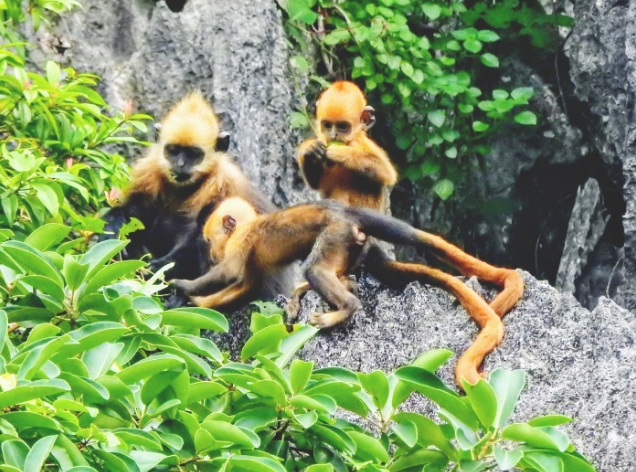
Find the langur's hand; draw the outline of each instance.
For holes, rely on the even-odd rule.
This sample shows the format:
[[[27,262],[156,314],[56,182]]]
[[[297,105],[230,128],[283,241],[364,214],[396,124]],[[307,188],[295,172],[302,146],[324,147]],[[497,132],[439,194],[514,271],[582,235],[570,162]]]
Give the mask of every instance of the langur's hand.
[[[323,166],[327,164],[327,148],[325,144],[321,141],[317,141],[313,144],[312,144],[305,154],[305,160],[308,164],[318,166]]]
[[[182,279],[173,279],[168,282],[173,286],[176,287],[178,291],[186,295],[191,295],[194,289],[193,282],[194,281]]]

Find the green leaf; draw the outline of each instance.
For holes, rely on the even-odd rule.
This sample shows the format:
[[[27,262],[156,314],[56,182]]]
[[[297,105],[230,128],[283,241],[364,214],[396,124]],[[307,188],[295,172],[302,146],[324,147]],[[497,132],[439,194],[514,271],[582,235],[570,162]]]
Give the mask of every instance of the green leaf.
[[[443,110],[436,110],[431,112],[430,113],[429,111],[427,115],[429,120],[433,125],[437,127],[441,127],[444,123],[446,116],[446,112]]]
[[[205,308],[189,307],[183,307],[162,312],[162,324],[166,325],[179,326],[191,328],[211,330],[218,332],[227,332],[229,328],[227,319],[220,313],[214,310]]]
[[[290,371],[290,382],[293,394],[297,394],[304,389],[312,373],[314,362],[307,362],[297,359],[291,363],[289,371]]]
[[[424,447],[432,445],[454,460],[456,457],[456,450],[444,433],[442,427],[430,419],[420,414],[414,413],[398,413],[393,416],[393,420],[397,423],[411,422],[417,427],[418,439],[418,444]]]
[[[398,379],[412,384],[416,391],[429,398],[446,410],[450,412],[474,430],[477,428],[477,419],[474,413],[468,408],[457,394],[444,385],[442,381],[432,373],[418,367],[406,366],[396,370],[395,375]]]
[[[475,53],[475,54],[479,52],[480,52],[483,47],[482,43],[479,41],[475,39],[467,39],[467,40],[463,42],[463,47],[470,52]],[[483,55],[482,57],[482,63],[483,61]]]
[[[53,263],[41,253],[35,250],[26,244],[22,242],[14,240],[10,240],[2,244],[1,248],[19,264],[28,271],[36,275],[42,275],[54,281],[61,287],[63,286],[63,280],[61,275]]]
[[[473,130],[477,132],[484,132],[488,130],[489,129],[489,125],[480,121],[473,121],[472,126]]]
[[[98,271],[93,275],[87,278],[88,282],[81,292],[79,299],[80,301],[88,295],[100,288],[110,284],[124,276],[133,273],[138,269],[145,266],[145,262],[136,260],[124,261],[116,262],[105,267]]]
[[[335,402],[331,397],[324,395],[315,395],[311,397],[304,395],[297,395],[292,398],[290,403],[292,406],[309,410],[315,410],[322,413],[331,413],[335,412],[337,406]]]
[[[456,147],[454,146],[447,149],[446,148],[445,154],[448,158],[455,159],[457,156],[458,152]]]
[[[281,340],[288,336],[289,334],[284,324],[274,324],[276,325],[271,325],[259,331],[250,338],[248,340],[243,347],[241,354],[241,360],[244,361],[257,354],[266,354],[279,351]]]
[[[523,456],[522,463],[528,465],[533,469],[535,469],[540,472],[564,472],[564,464],[560,457],[544,452],[525,451]]]
[[[301,349],[303,345],[311,339],[320,331],[319,329],[309,325],[302,326],[294,325],[293,331],[290,335],[283,339],[280,345],[280,349],[281,355],[276,360],[276,365],[282,368],[286,365],[293,356]]]
[[[498,34],[492,31],[488,30],[480,30],[478,33],[478,39],[483,42],[494,42],[499,40],[500,38]]]
[[[255,394],[259,395],[263,397],[273,398],[277,404],[285,406],[287,403],[285,392],[279,383],[273,380],[262,380],[255,382],[251,385],[251,391]]]
[[[496,100],[506,100],[509,96],[508,92],[504,90],[499,89],[495,89],[494,91],[493,89],[493,98]]]
[[[330,464],[315,464],[310,466],[305,469],[303,469],[303,472],[334,472],[334,467]]]
[[[413,448],[417,442],[418,436],[418,431],[416,425],[412,422],[407,420],[396,424],[391,426],[391,429],[402,442],[409,448]]]
[[[462,383],[468,399],[474,411],[480,422],[485,429],[489,429],[494,425],[497,418],[498,407],[496,395],[494,390],[485,380],[481,379],[475,384],[471,385],[462,378]]]
[[[7,314],[4,310],[0,310],[0,352],[4,351],[4,348],[7,336],[8,320]]]
[[[127,241],[121,241],[114,239],[100,242],[92,247],[83,255],[79,261],[80,264],[88,264],[90,268],[87,277],[90,277],[101,268],[104,264],[112,259],[114,255],[118,254],[128,243]]]
[[[523,456],[523,451],[517,448],[510,450],[505,450],[501,448],[496,444],[494,447],[494,454],[496,461],[498,465],[501,470],[510,470],[514,468]]]
[[[51,216],[55,217],[59,212],[59,207],[60,203],[58,199],[58,195],[53,188],[54,183],[35,182],[31,184],[36,191],[39,200],[49,212]]]
[[[433,187],[433,191],[438,195],[440,199],[445,200],[451,196],[454,191],[454,186],[453,182],[448,179],[441,179],[435,183]]]
[[[7,391],[0,393],[0,408],[3,408],[27,402],[28,401],[71,390],[67,382],[59,379],[49,379],[45,380],[38,380],[30,383],[24,386],[19,386]]]
[[[200,355],[217,362],[220,364],[223,360],[223,356],[214,342],[208,339],[186,334],[177,334],[170,337],[170,339],[176,343],[181,349]]]
[[[572,422],[572,418],[562,415],[554,414],[552,415],[548,415],[535,418],[526,423],[534,427],[555,426],[570,423]]]
[[[306,58],[300,55],[295,55],[297,56],[293,56],[290,60],[290,64],[300,72],[303,73],[307,73],[309,70],[309,64]]]
[[[502,430],[501,434],[502,438],[525,443],[531,446],[565,452],[571,443],[565,434],[558,430],[552,427],[546,427],[536,428],[524,423],[517,423],[509,426]]]
[[[363,461],[369,460],[380,463],[385,463],[389,462],[389,457],[387,451],[378,440],[366,434],[354,431],[348,431],[347,433],[354,442],[356,446],[356,457]]]
[[[64,263],[62,271],[68,287],[72,292],[78,289],[84,281],[89,269],[89,264],[81,264],[77,262],[76,258],[70,255],[64,255]]]
[[[47,277],[40,275],[32,275],[18,278],[16,281],[30,286],[34,289],[51,296],[58,301],[64,301],[65,297],[63,289],[54,281]]]
[[[56,435],[40,438],[32,447],[25,460],[24,467],[24,471],[40,471],[43,466],[45,461],[51,452],[53,446],[58,436]]]
[[[104,342],[88,350],[82,355],[82,359],[88,370],[90,379],[95,379],[98,377],[107,373],[124,347],[124,343],[116,343]]]
[[[422,9],[425,15],[429,17],[432,20],[436,20],[441,14],[441,10],[440,6],[430,3],[425,3],[422,5]]]
[[[515,370],[511,371],[502,369],[496,369],[491,373],[489,382],[495,392],[497,403],[497,416],[494,424],[498,428],[502,428],[507,422],[513,412],[519,397],[521,390],[525,387],[526,375],[523,370]]]
[[[323,40],[324,44],[331,46],[334,46],[340,43],[349,41],[351,38],[349,31],[345,29],[336,29],[331,32],[325,36]]]
[[[162,447],[160,441],[153,435],[145,431],[139,429],[125,428],[113,430],[114,435],[118,437],[130,450],[130,446],[138,446],[143,447],[152,451],[161,451]]]
[[[189,403],[197,403],[208,398],[217,397],[222,394],[228,392],[227,388],[219,383],[212,381],[193,382],[190,386],[189,399]]]
[[[239,455],[232,455],[227,461],[225,469],[225,472],[244,472],[248,471],[253,472],[286,472],[286,469],[280,464],[274,460],[266,457],[247,456]]]
[[[310,25],[314,23],[318,19],[318,15],[310,9],[308,5],[306,0],[288,0],[287,5],[287,11],[291,21],[299,21],[306,24]]]
[[[354,455],[356,446],[353,440],[342,430],[335,427],[324,425],[315,424],[310,430],[311,431],[319,436],[328,444],[338,450],[347,454]]]
[[[29,447],[21,440],[8,440],[3,442],[1,447],[5,463],[22,471],[24,468],[25,461],[27,456],[30,451]]]
[[[47,61],[46,65],[46,69],[47,79],[50,85],[56,87],[60,84],[61,79],[61,75],[60,68],[58,64],[52,61]]]
[[[122,381],[124,384],[129,385],[163,371],[174,369],[181,369],[185,368],[184,361],[178,357],[166,354],[156,354],[140,361],[135,364],[124,369],[116,374],[115,377]]]
[[[521,87],[515,89],[511,92],[511,96],[515,101],[523,103],[527,102],[534,94],[534,91],[532,87]]]
[[[217,440],[227,441],[249,449],[258,448],[260,445],[260,438],[252,432],[223,421],[206,421],[201,423],[201,427],[211,434],[213,438]]]
[[[382,371],[377,370],[369,374],[359,373],[357,375],[359,381],[362,386],[372,397],[373,403],[378,409],[382,409],[387,403],[389,395],[389,383],[387,377]]]
[[[535,114],[533,112],[529,111],[525,111],[518,114],[514,116],[514,121],[520,124],[527,125],[536,125],[537,123],[537,118]]]
[[[445,471],[448,460],[444,454],[438,451],[429,449],[421,449],[410,453],[405,454],[399,457],[393,462],[389,468],[389,472],[398,472],[403,470],[412,471],[418,470],[427,471]],[[438,467],[430,469],[421,467],[428,464],[438,465]]]
[[[55,223],[50,223],[39,227],[26,238],[24,242],[35,249],[41,251],[47,251],[50,247],[58,245],[70,232],[71,227]]]
[[[499,61],[497,57],[490,53],[485,53],[481,55],[480,59],[483,64],[489,67],[496,68],[500,67],[499,66]]]

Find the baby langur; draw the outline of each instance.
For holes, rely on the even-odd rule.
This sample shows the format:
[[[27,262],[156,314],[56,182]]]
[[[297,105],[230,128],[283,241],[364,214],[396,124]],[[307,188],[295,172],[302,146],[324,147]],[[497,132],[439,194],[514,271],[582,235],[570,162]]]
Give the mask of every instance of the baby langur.
[[[337,200],[346,205],[366,207],[381,211],[385,210],[387,190],[394,186],[397,180],[397,174],[385,151],[367,136],[367,131],[375,122],[374,109],[368,105],[362,92],[353,82],[339,81],[333,84],[319,96],[316,106],[316,118],[319,135],[302,143],[297,152],[297,157],[304,179],[311,188],[319,190],[322,198]]]
[[[270,271],[284,267],[297,260],[305,260],[305,275],[308,282],[327,302],[336,307],[336,311],[310,316],[310,323],[322,328],[330,327],[344,321],[362,306],[359,299],[351,293],[348,278],[359,255],[366,235],[391,243],[412,245],[428,249],[438,247],[441,241],[447,254],[460,255],[466,260],[478,265],[482,263],[435,236],[416,229],[401,221],[367,209],[346,207],[330,201],[299,205],[270,214],[258,215],[250,204],[239,198],[230,198],[220,204],[206,223],[204,231],[213,249],[211,256],[219,263],[206,274],[193,281],[176,279],[171,282],[192,298],[198,306],[216,308],[247,301]],[[463,378],[474,384],[481,378],[477,370],[484,357],[502,341],[503,325],[499,317],[484,300],[457,278],[420,264],[395,263],[394,271],[404,273],[412,280],[421,280],[436,284],[452,292],[481,328],[476,340],[460,358],[456,371],[457,383]]]

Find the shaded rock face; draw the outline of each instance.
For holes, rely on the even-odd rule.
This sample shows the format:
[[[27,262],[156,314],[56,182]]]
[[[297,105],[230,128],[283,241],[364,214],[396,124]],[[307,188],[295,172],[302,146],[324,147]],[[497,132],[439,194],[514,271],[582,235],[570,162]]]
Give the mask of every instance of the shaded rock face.
[[[562,293],[524,272],[526,291],[522,300],[504,319],[505,333],[503,344],[486,358],[484,369],[489,372],[496,368],[525,369],[528,374],[528,385],[523,393],[512,421],[525,421],[539,415],[558,413],[574,417],[574,423],[564,427],[580,452],[594,462],[600,472],[626,472],[636,470],[636,460],[633,453],[636,435],[632,425],[636,419],[636,316],[603,297],[591,313],[581,306],[572,295]],[[301,351],[301,357],[314,360],[318,366],[342,366],[366,372],[378,369],[390,371],[409,363],[428,350],[446,347],[457,354],[437,373],[451,386],[456,359],[471,343],[477,332],[477,326],[451,296],[441,290],[413,283],[400,290],[386,289],[370,276],[363,276],[359,288],[363,309],[344,325],[321,333]],[[323,312],[329,309],[312,291],[303,302],[301,317],[304,321],[312,312]],[[409,403],[409,409],[429,414],[435,410],[423,397],[415,396]],[[469,285],[489,300],[494,293],[471,279]]]

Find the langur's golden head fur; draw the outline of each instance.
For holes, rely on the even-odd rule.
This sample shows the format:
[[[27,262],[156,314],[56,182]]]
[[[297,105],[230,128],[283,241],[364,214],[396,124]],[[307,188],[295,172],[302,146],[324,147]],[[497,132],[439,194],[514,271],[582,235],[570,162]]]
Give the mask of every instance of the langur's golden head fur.
[[[211,106],[199,92],[193,92],[181,100],[171,109],[162,122],[160,130],[160,143],[164,145],[169,143],[184,146],[199,146],[207,154],[214,151],[217,139],[220,132],[219,120]]]
[[[219,204],[207,220],[203,228],[203,234],[205,239],[210,245],[210,255],[213,262],[218,263],[223,259],[228,241],[237,228],[256,219],[258,215],[254,207],[245,200],[239,197],[233,197],[224,200]]]
[[[363,93],[355,83],[347,81],[336,81],[318,97],[316,108],[316,116],[319,128],[328,142],[336,140],[348,142],[356,138],[360,131],[366,131],[365,125],[362,118],[367,102]],[[344,126],[345,122],[349,127]]]

